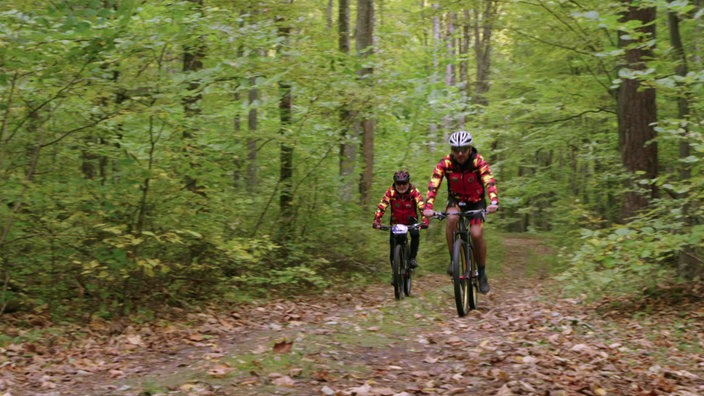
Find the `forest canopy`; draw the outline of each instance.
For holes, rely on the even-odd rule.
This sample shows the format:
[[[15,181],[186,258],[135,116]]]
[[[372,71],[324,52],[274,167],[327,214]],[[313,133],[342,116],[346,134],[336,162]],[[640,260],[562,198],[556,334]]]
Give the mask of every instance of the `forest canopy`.
[[[214,298],[232,301],[259,295],[273,285],[280,293],[328,287],[334,269],[344,265],[352,280],[370,275],[364,263],[379,262],[379,235],[369,231],[375,205],[397,169],[408,169],[416,186],[424,193],[433,167],[447,151],[446,136],[459,128],[472,132],[477,150],[490,162],[498,184],[502,209],[492,222],[493,231],[549,233],[563,250],[564,278],[577,287],[626,291],[666,279],[702,277],[704,123],[702,119],[704,16],[701,0],[683,1],[436,1],[208,1],[111,0],[46,2],[13,0],[0,3],[0,311],[44,309],[60,316],[122,315],[162,305],[186,305]]]

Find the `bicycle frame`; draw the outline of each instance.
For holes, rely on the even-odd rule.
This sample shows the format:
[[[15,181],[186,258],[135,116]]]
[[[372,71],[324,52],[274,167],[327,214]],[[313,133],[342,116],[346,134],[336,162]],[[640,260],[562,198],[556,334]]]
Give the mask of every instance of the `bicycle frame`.
[[[408,241],[408,232],[412,230],[418,230],[423,226],[419,223],[410,225],[396,224],[392,226],[383,226],[379,229],[386,230],[390,230],[392,242],[391,248],[392,254],[392,275],[395,298],[399,300],[411,295],[412,279],[412,270],[409,265],[410,247]]]
[[[477,309],[478,285],[478,271],[477,264],[473,256],[473,249],[470,232],[470,218],[480,214],[483,216],[486,212],[482,209],[477,210],[472,210],[456,212],[435,212],[434,217],[441,219],[454,215],[460,217],[458,224],[457,229],[453,230],[453,237],[451,270],[457,310],[460,317],[464,316],[472,309]]]
[[[468,216],[462,215],[459,220],[458,225],[458,229],[453,232],[453,241],[456,241],[458,237],[465,243],[468,252],[464,252],[464,254],[471,254],[473,251],[473,247],[469,230],[469,220]],[[477,274],[469,274],[472,269],[473,265],[469,265],[466,273],[461,275],[463,279],[471,277]],[[475,260],[471,260],[472,264]],[[466,256],[469,258],[471,256]]]

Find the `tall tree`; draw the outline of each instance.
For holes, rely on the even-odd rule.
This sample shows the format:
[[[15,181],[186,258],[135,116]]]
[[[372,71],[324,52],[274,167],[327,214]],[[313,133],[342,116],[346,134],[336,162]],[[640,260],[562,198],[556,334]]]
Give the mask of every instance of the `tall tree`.
[[[677,108],[680,128],[679,156],[680,160],[679,178],[686,183],[691,183],[692,172],[691,164],[688,160],[692,151],[689,139],[690,127],[692,91],[687,84],[680,83],[677,99]],[[675,73],[683,79],[688,73],[688,63],[680,27],[681,16],[676,12],[671,10],[668,14],[668,22],[670,42],[675,58]],[[678,271],[681,276],[688,279],[695,279],[695,277],[704,275],[704,264],[699,258],[704,249],[695,245],[686,245],[679,256]],[[684,218],[690,227],[696,225],[698,220],[694,208],[701,206],[697,201],[686,203],[684,209]]]
[[[339,116],[341,128],[340,136],[341,140],[339,150],[339,174],[342,181],[340,188],[340,197],[345,202],[351,201],[353,196],[353,183],[350,183],[350,179],[354,174],[356,168],[359,128],[352,127],[352,121],[355,117],[348,101],[343,100],[339,112]],[[350,5],[349,0],[339,0],[338,17],[338,49],[340,52],[340,67],[344,71],[350,51]],[[342,92],[340,97],[347,98],[351,96],[349,92]]]
[[[685,77],[688,72],[687,58],[682,40],[680,28],[680,16],[674,11],[668,11],[668,20],[670,43],[672,47],[675,58],[675,73],[681,77]],[[677,99],[678,118],[684,121],[682,125],[682,138],[679,144],[679,154],[681,159],[685,159],[690,155],[691,149],[690,144],[687,138],[690,128],[687,121],[690,115],[690,106],[691,93],[688,86],[684,84],[679,84],[680,90]],[[684,180],[689,179],[691,175],[691,164],[683,160],[680,166],[680,178]]]
[[[194,142],[196,130],[194,118],[202,113],[200,107],[202,98],[201,87],[201,83],[198,78],[191,77],[187,79],[185,88],[186,93],[182,99],[186,118],[190,120],[183,131],[185,156],[190,160],[191,169],[197,167],[198,157],[197,151],[194,146]],[[184,45],[182,70],[188,75],[192,75],[203,69],[203,60],[205,56],[205,49],[202,36],[198,35]],[[202,187],[198,186],[198,179],[188,173],[185,177],[185,187],[190,191],[202,195],[206,194],[202,191]],[[187,0],[194,4],[194,9],[201,17],[203,13],[203,0]]]
[[[257,80],[260,75],[256,70],[245,70],[247,90],[248,94],[247,99],[247,132],[245,142],[246,158],[245,183],[248,190],[255,192],[258,188],[259,183],[258,164],[257,165],[258,150],[257,145],[260,140],[257,136],[259,125],[260,88],[258,87]],[[242,13],[242,27],[248,29],[256,29],[256,18],[263,13],[252,5],[248,5]],[[262,56],[264,51],[260,48],[239,48],[243,55],[247,52],[253,61],[258,57]],[[247,17],[251,18],[251,22],[245,22]]]
[[[85,145],[82,150],[82,160],[81,169],[85,177],[92,180],[96,177],[100,177],[101,183],[105,183],[107,176],[107,166],[109,161],[107,156],[96,153],[96,148],[107,144],[105,140],[102,136],[91,134],[87,134],[84,139]],[[106,71],[105,75],[114,83],[118,81],[119,75],[119,71],[115,70],[109,62],[105,62],[100,65],[101,69]],[[100,96],[96,98],[96,106],[104,109],[101,113],[107,113],[112,105],[111,98],[104,96]],[[117,8],[108,1],[104,1],[102,5],[106,10],[113,11]],[[119,94],[115,98],[119,104],[123,96]],[[101,54],[95,53],[92,57],[99,57]],[[114,16],[114,13],[110,12],[107,14]]]
[[[446,58],[452,60],[445,63],[445,83],[448,90],[453,90],[451,89],[457,85],[457,67],[454,60],[458,58],[458,50],[457,39],[455,36],[455,25],[457,18],[456,12],[450,12],[446,14],[446,39],[445,43],[446,49]],[[455,114],[451,113],[446,115],[443,122],[443,126],[446,132],[454,129],[456,124],[462,124],[464,120],[456,118]]]
[[[292,234],[293,216],[293,156],[294,150],[291,140],[291,131],[293,104],[291,82],[282,79],[279,83],[279,101],[280,123],[279,132],[281,136],[280,151],[280,198],[281,226],[280,240],[285,241],[290,239]],[[285,17],[279,17],[277,21],[279,41],[277,52],[281,58],[288,58],[287,54],[291,31],[291,27]]]
[[[258,128],[258,111],[259,89],[257,86],[257,76],[249,76],[248,103],[248,112],[247,121],[248,135],[246,141],[247,161],[245,181],[248,189],[256,190],[258,182],[257,159],[257,145],[258,139],[256,135]]]
[[[498,0],[483,0],[481,3],[482,9],[474,8],[473,11],[475,22],[473,31],[476,62],[476,84],[474,94],[474,103],[486,106],[488,103],[486,96],[489,90],[492,42],[492,35],[494,27],[494,22],[498,15]]]
[[[624,63],[620,71],[621,83],[618,92],[618,118],[619,146],[623,163],[627,171],[631,173],[634,179],[640,178],[639,173],[643,174],[642,179],[647,181],[652,180],[658,175],[658,152],[654,124],[656,120],[656,90],[644,83],[641,76],[647,69],[647,61],[653,57],[653,48],[656,35],[656,27],[655,23],[656,11],[655,7],[644,6],[638,0],[621,0],[626,8],[620,20],[625,25],[637,25],[633,30],[619,32],[619,46],[625,50]],[[657,196],[657,189],[654,183],[650,183],[649,193],[645,194],[638,191],[636,180],[625,196],[623,213],[624,218],[630,218],[648,205],[650,199]]]
[[[374,0],[358,0],[357,6],[356,41],[356,49],[358,54],[362,59],[360,63],[362,65],[358,72],[359,77],[363,84],[367,86],[373,85],[372,79],[373,69],[370,63],[370,57],[374,52]],[[367,108],[360,120],[359,124],[362,130],[362,156],[364,161],[364,165],[359,184],[360,200],[361,204],[365,206],[370,202],[373,177],[375,122],[372,115],[373,109]]]
[[[432,69],[430,75],[431,86],[435,87],[440,80],[440,73],[441,41],[441,24],[440,17],[438,12],[439,6],[436,2],[431,5],[432,11],[432,30],[431,35]],[[434,120],[429,123],[429,147],[431,153],[435,151],[438,138],[438,124]]]

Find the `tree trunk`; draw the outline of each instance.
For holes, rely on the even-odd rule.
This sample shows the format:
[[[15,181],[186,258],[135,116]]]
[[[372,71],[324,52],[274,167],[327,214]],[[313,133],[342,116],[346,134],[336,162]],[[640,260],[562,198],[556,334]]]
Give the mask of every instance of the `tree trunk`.
[[[259,93],[256,83],[256,77],[250,77],[250,85],[248,101],[249,103],[248,120],[248,124],[247,153],[246,183],[249,189],[256,191],[258,177],[257,168],[257,139],[254,137],[258,127],[258,114],[257,107],[254,105],[258,99]]]
[[[439,70],[441,50],[441,34],[440,19],[436,12],[439,7],[435,2],[431,7],[433,11],[432,22],[432,35],[431,40],[432,50],[432,60],[431,83],[434,87],[440,80],[440,70]],[[436,151],[439,138],[439,128],[438,124],[434,122],[430,122],[428,128],[429,151],[433,153]]]
[[[279,85],[280,99],[279,103],[280,117],[280,127],[279,132],[281,136],[280,153],[280,184],[281,188],[280,199],[280,213],[281,223],[279,240],[284,242],[291,239],[293,232],[293,154],[294,148],[289,142],[292,117],[292,88],[290,83],[286,81],[280,81]],[[279,28],[278,33],[280,39],[280,43],[278,49],[279,55],[283,60],[288,56],[283,52],[288,44],[291,28],[281,18],[278,23],[283,26]]]
[[[339,192],[341,201],[348,203],[352,201],[354,194],[354,184],[351,179],[355,172],[357,159],[358,135],[359,137],[358,128],[353,128],[352,123],[356,116],[349,107],[350,104],[345,102],[339,112],[339,118],[341,127],[340,138],[341,140],[339,150],[339,172],[341,183]],[[349,0],[339,0],[338,21],[338,48],[341,54],[341,67],[344,71],[346,61],[350,51],[350,5]],[[350,93],[341,92],[342,96],[346,96]]]
[[[187,73],[190,72],[195,72],[203,69],[203,59],[205,55],[205,49],[202,38],[197,38],[194,44],[187,44],[184,46],[183,61],[183,71]],[[183,100],[184,110],[187,118],[199,115],[201,111],[199,104],[202,97],[200,90],[201,83],[196,79],[189,78],[186,87],[188,93],[184,96]],[[203,0],[188,0],[189,2],[194,3],[201,14],[203,5]],[[193,137],[189,128],[184,130],[184,137],[188,138]]]
[[[371,192],[373,180],[374,148],[375,120],[370,119],[366,119],[362,121],[363,139],[362,153],[365,165],[364,170],[361,176],[360,187],[360,202],[363,207],[366,207],[369,203],[371,199]]]
[[[483,10],[474,9],[476,23],[474,27],[474,36],[476,63],[476,85],[474,103],[485,106],[489,104],[486,96],[489,90],[490,66],[492,42],[491,43],[494,21],[498,14],[498,0],[484,0],[483,6]]]
[[[184,112],[187,119],[191,119],[201,114],[200,103],[203,95],[200,93],[201,83],[198,79],[192,78],[188,78],[186,85],[186,90],[187,94],[183,97]],[[185,73],[196,72],[203,69],[203,59],[205,56],[205,47],[199,37],[194,44],[186,44],[184,48],[182,69]],[[183,134],[185,141],[184,153],[192,168],[197,167],[198,158],[194,158],[196,151],[192,147],[193,143],[192,141],[195,137],[197,128],[195,126],[197,123],[192,120],[184,127]],[[184,178],[185,188],[194,193],[205,196],[195,177],[187,174]],[[194,3],[200,13],[202,13],[203,4],[203,0],[187,0]]]
[[[341,53],[345,55],[349,54],[350,50],[350,5],[349,0],[339,0],[338,21],[338,47]]]
[[[281,124],[280,133],[282,137],[280,161],[281,159],[280,172],[281,191],[280,202],[280,209],[284,223],[291,222],[291,213],[293,198],[293,185],[292,181],[293,173],[293,155],[294,147],[289,143],[290,135],[290,129],[292,110],[292,101],[291,84],[282,81],[279,85],[281,95],[279,103]]]
[[[469,66],[468,57],[471,40],[471,18],[468,10],[464,10],[462,14],[461,30],[462,34],[459,43],[459,84],[463,108],[458,121],[460,128],[463,128],[467,121],[466,119],[466,115],[469,109],[467,105],[471,96],[469,88]]]
[[[104,137],[94,136],[89,134],[84,140],[86,144],[82,151],[82,159],[81,170],[84,176],[88,179],[93,179],[100,176],[101,185],[107,183],[108,177],[108,167],[110,160],[108,156],[101,154],[96,154],[93,149],[97,148],[100,152],[109,144]],[[118,89],[114,97],[114,101],[112,104],[108,96],[97,96],[97,106],[103,108],[105,113],[108,113],[110,108],[116,105],[118,107],[127,99],[123,92]],[[110,72],[105,74],[110,76],[109,80],[112,86],[118,86],[118,82],[120,74],[115,64],[111,62],[105,62],[100,65],[102,70]],[[102,6],[107,9],[117,10],[117,5],[112,5],[108,2],[104,1]],[[121,125],[117,125],[116,129],[117,141],[119,138]],[[115,161],[112,166],[116,168]]]
[[[233,174],[233,185],[236,187],[244,187],[249,191],[254,192],[258,191],[257,153],[257,142],[256,133],[258,125],[258,112],[255,104],[259,97],[259,91],[257,87],[257,75],[238,80],[238,85],[243,85],[248,86],[247,107],[247,133],[243,134],[237,133],[242,130],[242,120],[239,113],[235,116],[234,125],[236,136],[246,135],[240,141],[243,147],[242,152],[237,154],[233,160],[234,171]],[[240,13],[241,21],[239,27],[243,29],[246,25],[244,18],[248,13],[257,14],[259,10],[247,8]],[[237,57],[245,57],[245,48],[240,44],[237,49]],[[235,101],[239,102],[240,98],[240,91],[244,91],[244,89],[236,89],[235,97]],[[262,52],[254,49],[250,49],[253,58]]]
[[[444,73],[444,81],[449,92],[457,84],[457,67],[454,62],[457,56],[457,46],[455,37],[455,25],[457,17],[453,11],[446,14],[445,39],[445,58],[453,61],[446,62]],[[446,137],[448,132],[456,128],[456,125],[458,121],[453,115],[449,114],[444,117],[443,122],[443,127]]]
[[[632,217],[649,204],[650,199],[657,196],[656,186],[651,182],[647,195],[638,191],[636,179],[640,177],[635,173],[642,173],[642,179],[651,180],[658,175],[658,159],[657,144],[654,140],[656,136],[653,124],[656,120],[656,93],[654,89],[643,85],[640,80],[625,73],[621,73],[623,77],[618,92],[618,118],[619,146],[624,166],[634,177],[632,186],[626,194],[622,214],[624,218]],[[634,0],[622,0],[629,5],[621,20],[623,23],[637,21],[642,25],[637,31],[640,35],[619,34],[619,46],[625,49],[625,63],[622,68],[634,71],[642,71],[646,69],[646,61],[653,56],[653,50],[648,41],[655,39],[655,8],[640,8]]]
[[[679,255],[678,274],[685,279],[693,279],[704,275],[704,249],[700,248],[695,245],[689,245],[684,247]],[[691,93],[686,85],[680,84],[681,91],[678,97],[678,118],[683,121],[681,125],[681,139],[679,145],[679,158],[683,159],[690,156],[691,148],[688,138],[689,130],[689,125],[686,121],[690,119]],[[668,16],[670,40],[676,59],[675,73],[680,76],[686,76],[688,72],[687,59],[679,28],[680,17],[675,13],[669,11]],[[692,207],[701,207],[697,202],[687,202],[684,209],[684,218],[687,223],[688,228],[696,224],[698,220],[692,212]],[[692,176],[691,166],[689,162],[681,160],[679,176],[681,180],[687,182]]]
[[[364,62],[364,58],[368,58],[374,51],[373,43],[374,29],[374,0],[358,0],[357,16],[356,45],[356,49],[359,57],[362,58],[361,64],[363,64],[362,68],[357,72],[362,84],[371,85],[372,81],[373,68]],[[360,198],[360,202],[364,207],[369,203],[373,178],[374,144],[375,122],[371,119],[369,115],[366,115],[359,121],[363,132],[362,147],[362,154],[364,161],[364,168],[360,178],[359,186]],[[373,114],[373,109],[369,109],[368,114]]]
[[[681,37],[679,26],[680,19],[677,14],[669,11],[668,16],[670,41],[676,60],[675,73],[680,76],[686,76],[688,71],[687,61]],[[681,91],[678,96],[677,102],[678,106],[678,118],[685,121],[690,117],[690,100],[691,94],[687,86],[680,84]],[[679,145],[679,154],[681,159],[687,158],[690,155],[691,149],[687,136],[689,132],[689,125],[684,123],[682,127],[681,139]],[[680,178],[685,181],[691,177],[691,165],[683,161],[680,165]]]
[[[328,0],[327,4],[326,13],[326,28],[330,31],[332,30],[333,26],[333,9],[334,1],[332,0]]]
[[[456,49],[456,40],[454,36],[455,32],[455,27],[456,15],[453,11],[447,14],[446,37],[446,56],[450,59],[455,59],[457,54]],[[455,86],[457,79],[456,72],[457,68],[453,62],[447,62],[445,69],[445,82],[446,86],[451,87]]]
[[[233,156],[232,163],[233,167],[232,178],[232,185],[235,189],[242,187],[242,170],[243,162],[238,152]],[[233,123],[233,132],[235,140],[238,140],[238,136],[240,136],[242,132],[242,123],[240,111],[234,114]],[[233,98],[234,102],[238,103],[241,99],[241,95],[238,91],[234,93]]]

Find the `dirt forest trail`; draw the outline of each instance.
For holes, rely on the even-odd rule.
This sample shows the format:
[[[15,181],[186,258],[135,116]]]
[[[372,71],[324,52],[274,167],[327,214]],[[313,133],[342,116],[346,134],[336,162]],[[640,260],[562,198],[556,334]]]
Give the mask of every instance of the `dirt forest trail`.
[[[561,298],[537,262],[527,266],[527,260],[539,259],[542,251],[530,237],[512,236],[505,238],[506,262],[501,276],[491,276],[492,292],[480,298],[480,309],[463,318],[457,318],[448,276],[436,274],[420,277],[414,281],[414,297],[394,302],[390,285],[376,285],[357,292],[295,301],[281,301],[226,313],[205,313],[190,318],[191,327],[168,326],[118,329],[109,337],[100,337],[96,323],[95,338],[54,354],[49,350],[27,354],[27,344],[5,350],[0,377],[0,394],[9,396],[30,395],[367,395],[399,396],[410,395],[670,395],[692,396],[704,394],[704,310],[697,303],[651,312],[649,318],[634,318],[633,312],[603,309],[576,299]]]

